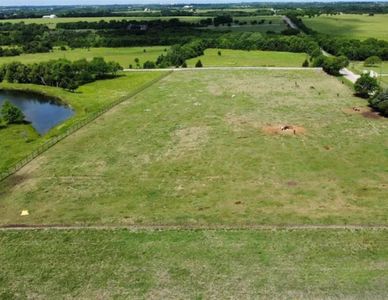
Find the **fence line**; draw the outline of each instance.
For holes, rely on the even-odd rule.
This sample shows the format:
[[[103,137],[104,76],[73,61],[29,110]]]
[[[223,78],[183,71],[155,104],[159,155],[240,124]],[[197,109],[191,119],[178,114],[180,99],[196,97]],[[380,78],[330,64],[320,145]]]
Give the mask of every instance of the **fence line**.
[[[16,162],[11,166],[7,170],[0,173],[0,182],[4,180],[10,176],[18,171],[33,160],[59,142],[80,129],[93,121],[119,104],[135,96],[158,82],[172,73],[171,71],[166,73],[138,88],[133,91],[127,95],[120,98],[113,102],[108,104],[99,110],[86,117],[86,119],[80,121],[68,128],[65,132],[58,135],[52,138],[40,146],[29,154],[24,158]]]

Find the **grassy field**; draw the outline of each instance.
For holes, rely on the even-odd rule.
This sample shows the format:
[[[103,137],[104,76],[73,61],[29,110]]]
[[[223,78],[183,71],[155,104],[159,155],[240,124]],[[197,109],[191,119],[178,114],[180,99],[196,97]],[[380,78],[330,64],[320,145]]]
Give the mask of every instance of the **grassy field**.
[[[1,20],[1,22],[7,22],[16,23],[23,22],[27,24],[35,23],[36,24],[42,24],[46,25],[51,28],[55,28],[57,23],[69,23],[82,21],[91,22],[98,22],[104,20],[108,22],[114,20],[120,21],[121,20],[125,20],[144,21],[160,19],[163,20],[169,20],[173,18],[177,18],[182,21],[185,21],[193,23],[199,22],[204,17],[190,16],[183,16],[179,17],[93,17],[71,18],[65,18],[45,19],[41,18],[27,19],[19,19],[5,20]]]
[[[308,56],[307,54],[299,53],[264,51],[246,51],[240,50],[218,49],[206,49],[204,55],[187,61],[189,67],[194,67],[199,58],[205,67],[222,66],[230,67],[239,66],[271,66],[294,67],[301,67],[304,61]],[[220,50],[221,56],[217,55]]]
[[[0,184],[1,209],[0,214],[1,224],[19,223],[108,224],[227,224],[231,225],[248,224],[386,224],[388,215],[387,196],[388,163],[387,148],[388,123],[386,119],[370,119],[353,112],[352,107],[365,107],[367,101],[353,97],[351,90],[336,79],[316,70],[290,71],[236,71],[176,72],[132,99],[123,103],[102,117],[52,148],[8,180]],[[292,125],[298,134],[274,134],[283,125]],[[29,217],[19,217],[22,209],[29,209]]]
[[[365,70],[372,70],[378,73],[378,74],[382,73],[383,74],[388,74],[388,62],[384,62],[380,65],[373,67],[366,67],[364,66],[364,62],[358,62],[352,61],[349,67],[354,71],[360,74]]]
[[[34,149],[52,137],[61,133],[77,122],[83,120],[91,114],[99,110],[108,104],[116,100],[129,94],[137,88],[158,77],[161,73],[131,73],[122,75],[122,77],[110,80],[104,80],[98,81],[82,86],[74,93],[68,92],[62,89],[50,87],[22,84],[24,85],[11,84],[4,82],[0,84],[0,89],[26,89],[60,98],[71,106],[76,112],[75,116],[53,129],[43,137],[39,136],[30,125],[12,125],[6,128],[0,130],[0,139],[1,143],[0,152],[0,172],[5,170],[12,164],[28,155]]]
[[[343,14],[345,15],[327,16],[322,16],[314,18],[304,18],[303,21],[309,27],[319,32],[343,37],[360,39],[375,38],[386,40],[388,40],[388,32],[386,29],[388,25],[388,15],[381,14],[377,14],[373,16],[349,14]]]
[[[161,20],[169,20],[173,18],[177,18],[182,21],[193,23],[198,23],[201,19],[205,19],[209,17],[191,16],[182,16],[178,17],[96,17],[74,18],[67,18],[45,19],[40,18],[36,19],[24,19],[4,20],[0,20],[0,22],[9,22],[14,23],[23,22],[27,24],[33,23],[40,24],[45,24],[51,28],[55,28],[57,23],[69,23],[82,21],[93,22],[98,22],[104,20],[108,22],[112,20],[126,20],[147,21],[160,19]],[[266,23],[261,25],[256,26],[252,26],[251,30],[256,31],[265,32],[269,30],[279,32],[286,28],[280,16],[250,16],[248,17],[236,17],[233,19],[241,21],[245,21],[249,23],[254,20],[260,21],[261,20],[266,20]],[[217,29],[225,29],[226,27],[221,26]],[[245,26],[241,28],[248,28],[251,26]],[[272,22],[272,24],[268,24],[268,20]]]
[[[352,231],[343,230],[333,231],[285,231],[189,231],[131,232],[124,230],[109,230],[51,231],[40,231],[0,232],[0,262],[2,269],[0,276],[0,298],[5,299],[110,299],[114,298],[139,299],[327,299],[384,299],[388,293],[387,250],[387,231],[370,230]]]
[[[100,48],[78,49],[63,51],[57,49],[52,52],[48,53],[24,54],[14,57],[0,57],[0,65],[14,61],[19,61],[23,63],[33,63],[55,59],[65,58],[72,61],[80,59],[91,59],[94,57],[103,57],[108,61],[116,61],[123,67],[127,69],[131,63],[135,69],[136,68],[136,64],[134,60],[138,57],[141,68],[146,60],[156,61],[157,57],[163,53],[165,49],[170,47],[158,46],[155,47],[140,47],[118,48]]]

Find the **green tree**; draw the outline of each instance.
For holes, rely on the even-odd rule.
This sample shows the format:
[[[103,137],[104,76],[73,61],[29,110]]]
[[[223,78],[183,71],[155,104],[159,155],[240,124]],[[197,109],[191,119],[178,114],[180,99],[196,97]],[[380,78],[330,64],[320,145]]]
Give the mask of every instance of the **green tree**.
[[[337,76],[340,75],[340,70],[348,66],[349,65],[349,61],[345,56],[342,56],[338,57],[325,57],[324,61],[323,66],[322,65],[324,71],[331,75]]]
[[[369,99],[369,103],[371,107],[378,111],[383,115],[386,116],[388,116],[388,89],[378,92],[375,97]]]
[[[143,68],[146,69],[152,69],[156,68],[156,64],[154,62],[150,61],[146,61],[145,63],[144,61]]]
[[[364,62],[364,66],[367,67],[371,67],[381,64],[382,60],[381,61],[380,57],[376,56],[370,56],[372,57],[368,57]]]
[[[107,63],[105,62],[104,58],[100,57],[95,57],[90,61],[89,65],[90,71],[98,77],[96,78],[101,78],[105,76],[108,72],[109,74],[109,67]]]
[[[196,68],[202,68],[203,66],[202,62],[200,61],[202,60],[198,60],[196,64],[195,65]]]
[[[354,86],[355,91],[357,96],[364,98],[368,98],[376,94],[380,89],[379,85],[376,78],[371,77],[369,74],[362,74],[361,76],[356,82]]]
[[[22,111],[17,107],[12,104],[8,101],[5,101],[1,109],[1,114],[4,121],[8,124],[20,123],[24,121],[25,117]]]

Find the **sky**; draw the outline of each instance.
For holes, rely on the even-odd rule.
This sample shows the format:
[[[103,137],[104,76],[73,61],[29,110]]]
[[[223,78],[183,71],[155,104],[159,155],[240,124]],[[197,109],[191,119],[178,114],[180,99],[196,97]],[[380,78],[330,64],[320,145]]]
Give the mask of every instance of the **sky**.
[[[170,4],[174,3],[178,4],[189,3],[226,3],[230,2],[234,3],[239,2],[252,2],[255,0],[61,0],[0,0],[0,6],[4,6],[35,5],[86,5],[119,4],[147,4],[151,3],[156,4]],[[259,2],[290,2],[291,0],[266,0],[256,1]],[[313,2],[316,0],[304,0],[303,2]],[[299,0],[293,0],[291,1],[296,2]],[[352,2],[352,0],[347,0],[348,2]]]

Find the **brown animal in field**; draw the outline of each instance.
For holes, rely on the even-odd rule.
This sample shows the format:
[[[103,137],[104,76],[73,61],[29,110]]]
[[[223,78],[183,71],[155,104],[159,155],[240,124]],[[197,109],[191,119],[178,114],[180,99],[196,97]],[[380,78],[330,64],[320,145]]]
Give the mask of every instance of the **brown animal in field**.
[[[289,125],[284,125],[286,126],[282,126],[281,129],[282,131],[291,130],[293,129],[293,127]]]

